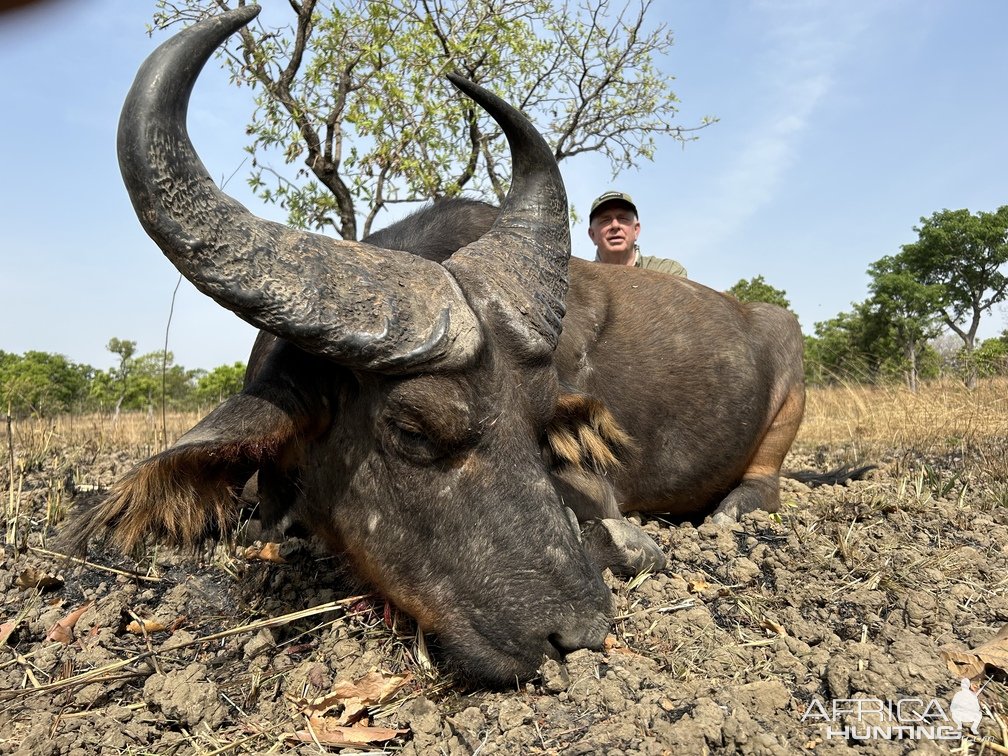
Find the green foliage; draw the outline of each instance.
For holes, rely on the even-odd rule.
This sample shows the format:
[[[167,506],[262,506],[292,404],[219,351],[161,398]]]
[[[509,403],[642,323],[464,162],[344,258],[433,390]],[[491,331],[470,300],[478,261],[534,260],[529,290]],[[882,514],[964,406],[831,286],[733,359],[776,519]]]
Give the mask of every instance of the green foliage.
[[[226,43],[224,59],[235,84],[253,87],[257,105],[247,129],[253,165],[250,183],[259,196],[284,207],[293,226],[334,230],[346,239],[358,238],[357,216],[364,217],[363,235],[387,204],[456,195],[464,188],[474,194],[502,199],[508,189],[509,154],[497,125],[447,83],[445,73],[455,71],[522,107],[548,139],[558,160],[587,152],[603,153],[615,174],[653,156],[659,135],[687,142],[692,130],[674,125],[678,102],[670,87],[672,78],[654,65],[673,45],[672,33],[662,26],[647,28],[648,2],[613,13],[605,0],[588,0],[576,8],[541,0],[443,0],[419,3],[396,0],[304,1],[290,4],[290,25],[265,29],[258,20]],[[225,0],[159,1],[154,21],[160,27],[191,21],[234,4]]]
[[[905,255],[885,256],[869,266],[868,273],[873,278],[869,286],[870,295],[862,307],[871,348],[886,372],[903,376],[911,389],[916,390],[920,371],[919,364],[929,341],[941,331],[941,324],[937,314],[938,304],[944,295],[941,285],[921,283],[911,269]]]
[[[240,362],[236,362],[231,365],[222,365],[199,377],[196,383],[194,394],[197,401],[201,403],[218,403],[231,396],[240,392],[244,384],[245,365]]]
[[[906,381],[913,388],[920,377],[937,377],[940,360],[934,349],[925,342],[915,343],[909,356],[896,336],[898,331],[892,322],[885,317],[876,300],[870,299],[853,305],[852,312],[842,312],[832,319],[815,324],[815,336],[806,336],[805,351],[805,380],[811,384],[826,384],[838,381],[871,382]]]
[[[1008,277],[1001,270],[1008,261],[1008,204],[993,212],[972,213],[968,210],[943,210],[921,219],[921,225],[914,229],[918,234],[918,241],[903,246],[901,256],[909,273],[922,285],[935,286],[940,293],[935,305],[937,317],[963,340],[967,367],[966,382],[970,387],[975,383],[976,373],[972,354],[976,335],[982,315],[1008,296]]]
[[[979,377],[988,377],[1008,375],[1008,341],[1004,336],[985,340],[973,351],[972,355],[967,355],[964,348],[961,355],[962,360],[970,359],[973,363],[973,368]]]
[[[114,338],[108,342],[107,349],[120,357],[119,366],[97,376],[92,382],[90,395],[92,402],[102,409],[145,409],[159,406],[163,396],[167,406],[177,408],[189,406],[195,389],[195,372],[174,364],[172,353],[154,352],[136,356],[136,342]]]
[[[211,371],[189,370],[174,364],[172,354],[158,351],[136,356],[136,342],[112,338],[108,344],[108,349],[119,357],[119,365],[108,370],[99,370],[87,365],[73,363],[62,355],[33,351],[20,355],[0,351],[0,400],[17,415],[49,415],[62,412],[107,411],[159,408],[163,394],[167,407],[174,409],[194,409],[216,403],[241,390],[245,368],[242,363],[221,366]]]
[[[860,314],[842,312],[832,319],[814,324],[815,336],[805,336],[805,369],[806,381],[813,384],[831,383],[838,379],[862,381],[870,380],[872,375],[871,356],[865,348],[866,336],[866,326]]]
[[[941,357],[929,344],[946,326],[963,339],[962,353],[955,355],[953,367],[971,387],[979,375],[992,375],[1005,370],[1000,344],[986,341],[980,354],[974,354],[974,342],[981,315],[1008,297],[1008,278],[1000,271],[1008,260],[1008,205],[993,212],[941,211],[921,220],[917,242],[903,246],[900,254],[883,257],[869,266],[869,297],[850,313],[842,313],[832,320],[816,324],[817,337],[806,339],[806,378],[814,382],[838,378],[868,380],[903,378],[915,390],[918,378],[932,376],[940,369]]]
[[[761,274],[749,280],[741,279],[727,291],[742,302],[764,302],[774,304],[791,311],[791,305],[784,290],[778,289],[767,283]]]
[[[76,364],[61,355],[29,350],[21,356],[0,352],[0,390],[5,412],[8,406],[17,414],[46,415],[78,408],[86,398],[88,385],[94,371],[89,366]]]

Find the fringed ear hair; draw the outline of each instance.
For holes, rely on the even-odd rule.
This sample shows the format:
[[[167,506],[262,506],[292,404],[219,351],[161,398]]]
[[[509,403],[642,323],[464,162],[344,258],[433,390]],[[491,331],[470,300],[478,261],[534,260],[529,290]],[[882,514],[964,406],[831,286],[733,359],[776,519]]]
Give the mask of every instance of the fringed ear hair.
[[[560,395],[554,415],[546,430],[546,440],[554,465],[558,468],[570,466],[598,474],[604,475],[622,468],[637,452],[636,444],[604,404],[599,400],[584,394],[568,393]]]

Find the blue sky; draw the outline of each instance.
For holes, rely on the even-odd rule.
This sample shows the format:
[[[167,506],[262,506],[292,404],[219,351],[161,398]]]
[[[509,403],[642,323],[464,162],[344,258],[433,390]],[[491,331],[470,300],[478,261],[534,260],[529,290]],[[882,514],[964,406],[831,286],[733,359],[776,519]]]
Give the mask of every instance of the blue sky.
[[[683,261],[694,279],[720,290],[758,274],[787,293],[806,331],[866,297],[867,265],[916,238],[912,228],[921,217],[946,207],[988,211],[1008,202],[1008,96],[1007,4],[997,0],[850,0],[839,2],[784,0],[698,0],[657,2],[651,13],[675,32],[676,44],[660,66],[674,76],[684,126],[712,114],[721,120],[684,148],[671,141],[660,143],[655,161],[613,179],[603,161],[587,156],[561,165],[571,200],[583,213],[594,196],[613,186],[632,193],[641,212],[643,251]],[[0,18],[0,67],[5,114],[0,123],[0,350],[42,349],[105,368],[114,361],[104,347],[111,336],[136,340],[142,353],[161,348],[177,274],[139,227],[118,174],[114,145],[119,107],[140,61],[165,35],[146,36],[154,3],[141,0],[57,0],[39,11]],[[190,107],[190,131],[210,174],[224,179],[241,166],[249,92],[233,89],[211,61],[198,84]],[[169,342],[178,362],[192,369],[245,359],[254,335],[252,329],[183,282],[176,301]],[[283,220],[277,209],[259,204],[244,185],[242,170],[226,189],[261,216]],[[1005,310],[995,310],[980,329],[988,337],[1008,327]],[[575,254],[588,258],[594,253],[582,224],[573,229]]]

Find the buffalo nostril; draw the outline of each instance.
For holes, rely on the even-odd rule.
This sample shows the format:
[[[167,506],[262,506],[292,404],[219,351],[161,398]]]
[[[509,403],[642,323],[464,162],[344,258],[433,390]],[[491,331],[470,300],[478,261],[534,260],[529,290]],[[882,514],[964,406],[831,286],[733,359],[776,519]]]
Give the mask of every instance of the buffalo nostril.
[[[556,633],[548,635],[544,651],[544,655],[548,658],[559,661],[569,652],[563,648],[562,643],[558,638]]]
[[[561,656],[583,648],[595,650],[602,648],[604,640],[608,632],[609,622],[608,616],[600,613],[593,619],[585,622],[553,633],[548,636],[549,645]]]

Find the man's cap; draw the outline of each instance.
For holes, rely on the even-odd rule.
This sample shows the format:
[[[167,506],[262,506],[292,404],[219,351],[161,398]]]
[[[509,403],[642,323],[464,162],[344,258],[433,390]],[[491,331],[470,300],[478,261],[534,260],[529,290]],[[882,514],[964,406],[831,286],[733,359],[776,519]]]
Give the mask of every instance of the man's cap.
[[[639,215],[636,207],[630,195],[626,193],[618,191],[607,191],[594,200],[591,206],[589,217],[589,223],[593,218],[603,205],[616,202],[629,206],[633,211],[635,215]]]

